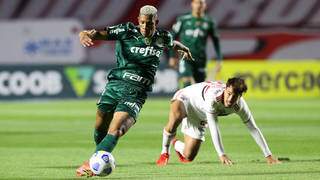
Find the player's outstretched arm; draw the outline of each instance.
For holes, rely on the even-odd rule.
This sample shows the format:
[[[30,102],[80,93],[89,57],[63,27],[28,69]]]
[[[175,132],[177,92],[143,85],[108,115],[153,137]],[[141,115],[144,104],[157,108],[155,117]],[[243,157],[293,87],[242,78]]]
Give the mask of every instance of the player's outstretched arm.
[[[178,41],[173,41],[173,48],[176,52],[177,51],[182,54],[182,58],[180,59],[186,59],[194,61],[194,58],[193,58],[191,53],[188,47],[187,47]]]
[[[94,29],[90,30],[85,30],[80,32],[79,35],[80,42],[84,47],[88,47],[94,45],[93,40],[105,40],[107,36],[107,32],[105,31],[98,31]]]
[[[270,164],[278,164],[282,162],[273,156],[264,137],[262,133],[256,124],[251,112],[246,102],[242,99],[240,101],[242,105],[242,107],[240,111],[238,112],[237,113],[244,122],[248,129],[251,135],[255,141],[262,151],[267,163]]]
[[[212,140],[213,143],[216,151],[219,157],[221,164],[226,165],[232,165],[233,163],[229,157],[225,154],[222,142],[222,140],[215,115],[211,113],[207,112],[206,111],[206,115],[209,128]]]

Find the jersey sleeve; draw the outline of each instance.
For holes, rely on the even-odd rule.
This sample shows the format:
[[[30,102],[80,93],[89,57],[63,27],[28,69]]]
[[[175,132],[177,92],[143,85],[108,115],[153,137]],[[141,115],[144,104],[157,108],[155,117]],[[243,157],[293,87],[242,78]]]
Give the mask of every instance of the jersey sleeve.
[[[122,40],[128,37],[128,33],[129,35],[134,29],[134,25],[132,23],[128,22],[128,23],[119,24],[114,26],[107,27],[106,26],[105,31],[107,31],[107,36],[106,40]]]
[[[247,104],[243,98],[242,96],[239,101],[239,104],[235,105],[237,106],[236,109],[236,114],[238,114],[242,120],[244,124],[245,123],[246,123],[253,119],[253,117],[249,108]]]
[[[211,83],[207,83],[204,87],[202,91],[202,97],[204,100],[205,107],[204,108],[208,125],[210,132],[211,138],[215,149],[219,157],[225,154],[220,131],[218,124],[218,116],[216,111],[215,108],[218,102],[217,101],[217,96],[221,95],[221,94],[223,90],[222,88],[215,88],[214,89],[215,85]]]
[[[237,113],[241,118],[247,127],[251,135],[257,144],[260,148],[263,153],[264,157],[266,157],[272,154],[262,133],[256,124],[254,119],[246,103],[242,97],[240,100],[240,109]]]
[[[214,147],[219,157],[225,154],[225,153],[222,141],[220,130],[218,125],[218,121],[217,116],[214,112],[206,112],[206,116],[211,137]]]
[[[212,95],[213,93],[209,92],[213,90],[209,88],[210,89],[206,90],[206,87],[205,87],[202,92],[202,97],[204,100],[204,109],[206,112],[207,113],[214,113],[214,104],[216,100],[216,97]],[[208,92],[205,92],[206,91]]]
[[[210,20],[209,26],[210,24],[209,28],[209,32],[211,37],[215,37],[218,38],[219,37],[217,31],[216,23],[212,20]]]
[[[178,17],[175,23],[174,23],[172,27],[172,31],[173,39],[176,39],[177,37],[180,33],[182,28],[181,29],[182,25],[182,20],[179,18]]]

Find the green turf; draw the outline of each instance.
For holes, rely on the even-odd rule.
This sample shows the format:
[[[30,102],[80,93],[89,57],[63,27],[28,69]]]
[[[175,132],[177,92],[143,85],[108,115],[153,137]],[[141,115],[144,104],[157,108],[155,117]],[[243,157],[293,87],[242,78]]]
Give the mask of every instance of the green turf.
[[[169,104],[167,99],[149,99],[145,105],[135,126],[119,142],[113,153],[116,159],[117,167],[115,172],[106,178],[115,179],[221,179],[320,179],[320,100],[288,100],[248,101],[257,123],[265,136],[272,151],[277,157],[287,157],[291,159],[279,165],[270,166],[266,164],[261,152],[238,117],[234,115],[226,117],[220,119],[220,127],[226,152],[236,164],[231,167],[220,166],[209,135],[203,145],[195,161],[189,164],[180,164],[173,153],[168,166],[161,168],[155,167],[155,162],[160,152],[162,133],[162,128],[166,122]],[[76,167],[89,157],[94,149],[92,134],[95,116],[95,99],[88,100],[68,101],[57,101],[4,102],[0,103],[0,179],[74,179]]]

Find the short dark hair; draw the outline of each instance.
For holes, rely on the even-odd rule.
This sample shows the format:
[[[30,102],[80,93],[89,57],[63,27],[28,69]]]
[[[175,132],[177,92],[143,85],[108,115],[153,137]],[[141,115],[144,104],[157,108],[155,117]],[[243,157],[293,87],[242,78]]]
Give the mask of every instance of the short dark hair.
[[[247,91],[247,89],[248,89],[244,79],[237,77],[232,77],[234,78],[229,78],[226,84],[226,88],[227,87],[233,86],[232,87],[235,93],[241,95]]]

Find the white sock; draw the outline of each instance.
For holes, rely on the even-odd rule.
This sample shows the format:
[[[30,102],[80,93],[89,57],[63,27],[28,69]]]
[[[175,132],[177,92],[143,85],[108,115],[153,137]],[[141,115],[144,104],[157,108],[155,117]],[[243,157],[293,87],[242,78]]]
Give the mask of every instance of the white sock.
[[[171,140],[175,137],[175,133],[171,133],[167,132],[164,128],[163,130],[163,134],[162,149],[161,154],[166,153],[170,153],[170,148]]]
[[[184,156],[184,152],[185,144],[181,141],[177,140],[174,146],[174,149],[180,153],[180,154]]]

